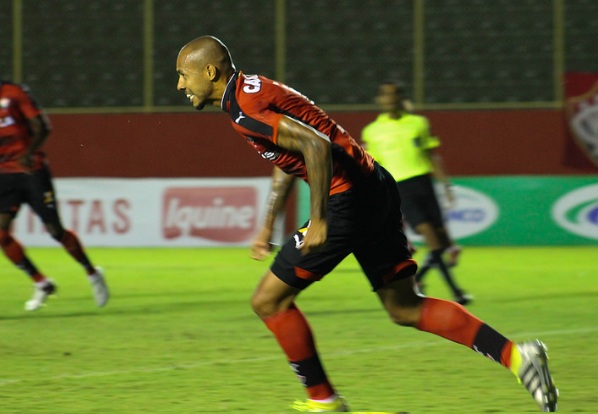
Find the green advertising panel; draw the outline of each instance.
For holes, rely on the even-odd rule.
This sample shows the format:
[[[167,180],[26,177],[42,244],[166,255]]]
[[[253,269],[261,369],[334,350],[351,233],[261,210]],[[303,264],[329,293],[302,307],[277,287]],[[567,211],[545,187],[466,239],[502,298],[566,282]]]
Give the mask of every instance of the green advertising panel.
[[[598,245],[598,176],[493,176],[491,177],[457,177],[453,179],[456,201],[455,205],[445,212],[450,233],[460,244],[469,245]],[[309,217],[309,190],[303,182],[299,188],[298,219],[300,225]],[[407,228],[408,236],[415,242],[421,241],[417,235]]]

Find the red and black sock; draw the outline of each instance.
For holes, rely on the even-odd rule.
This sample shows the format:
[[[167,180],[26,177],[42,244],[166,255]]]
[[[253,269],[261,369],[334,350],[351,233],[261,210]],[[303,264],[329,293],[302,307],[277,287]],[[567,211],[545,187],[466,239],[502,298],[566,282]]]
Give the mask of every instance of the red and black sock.
[[[92,274],[96,271],[91,262],[86,254],[80,241],[76,234],[74,232],[65,229],[64,233],[62,237],[59,241],[63,246],[68,253],[78,262],[84,267],[88,274]]]
[[[510,364],[511,351],[513,343],[505,337],[466,310],[463,306],[451,301],[428,297],[423,300],[420,320],[418,324],[417,329],[435,334],[468,347],[508,368]]]
[[[0,246],[8,259],[12,262],[20,269],[24,271],[35,282],[41,282],[45,280],[45,277],[40,273],[36,267],[26,255],[24,249],[21,244],[8,233],[8,232],[0,230]]]
[[[301,311],[293,304],[289,309],[263,320],[266,325],[274,335],[288,358],[291,367],[305,387],[310,399],[323,400],[330,397],[334,394],[334,390],[327,377],[317,352],[311,328]]]

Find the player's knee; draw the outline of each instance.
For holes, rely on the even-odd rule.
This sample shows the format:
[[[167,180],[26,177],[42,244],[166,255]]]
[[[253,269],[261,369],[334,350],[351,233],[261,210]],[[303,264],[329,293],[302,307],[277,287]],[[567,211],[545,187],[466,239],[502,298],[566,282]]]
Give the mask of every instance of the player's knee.
[[[251,299],[251,306],[255,314],[262,319],[272,316],[275,312],[275,307],[272,301],[267,299],[265,296],[258,291],[256,291]]]
[[[404,303],[399,304],[395,304],[391,306],[386,306],[388,314],[392,322],[398,325],[412,327],[417,325],[419,321],[421,312],[421,304],[423,300],[423,296],[417,295],[413,295],[413,299]]]
[[[287,299],[273,298],[257,290],[252,297],[251,304],[253,310],[257,316],[263,319],[273,316],[290,308],[292,304],[292,298]]]
[[[419,320],[419,308],[411,308],[401,307],[389,311],[389,315],[392,322],[398,325],[403,326],[412,327],[416,326]]]

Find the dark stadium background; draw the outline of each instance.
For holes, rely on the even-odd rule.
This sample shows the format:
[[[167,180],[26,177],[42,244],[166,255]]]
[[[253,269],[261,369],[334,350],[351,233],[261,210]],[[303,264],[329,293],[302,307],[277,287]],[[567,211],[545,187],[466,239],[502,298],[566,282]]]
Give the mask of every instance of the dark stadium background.
[[[56,130],[47,147],[56,177],[89,176],[123,177],[238,176],[268,176],[271,166],[256,156],[229,127],[227,118],[215,108],[197,116],[176,87],[175,58],[181,46],[198,35],[214,34],[229,46],[238,68],[248,73],[259,73],[284,81],[330,111],[357,139],[361,128],[377,115],[372,97],[380,80],[401,79],[419,111],[427,115],[443,143],[442,152],[450,175],[596,174],[598,170],[572,143],[563,106],[565,73],[574,72],[598,72],[598,56],[594,51],[598,32],[598,2],[587,0],[368,0],[319,1],[285,0],[256,1],[246,0],[207,1],[155,0],[3,0],[0,4],[0,78],[27,83],[50,114]]]

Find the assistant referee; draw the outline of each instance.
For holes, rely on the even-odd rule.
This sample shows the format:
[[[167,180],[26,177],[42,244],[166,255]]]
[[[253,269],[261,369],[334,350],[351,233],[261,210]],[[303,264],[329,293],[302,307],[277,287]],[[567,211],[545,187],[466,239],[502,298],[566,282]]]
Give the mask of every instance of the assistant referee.
[[[436,149],[440,144],[440,140],[431,134],[429,123],[426,117],[411,113],[405,109],[401,85],[396,82],[385,82],[379,86],[376,101],[382,111],[376,120],[366,126],[362,132],[362,140],[368,152],[393,175],[397,183],[402,202],[401,210],[408,224],[423,237],[429,253],[416,276],[419,286],[426,272],[433,267],[437,267],[450,289],[456,302],[464,305],[469,303],[473,298],[457,285],[442,254],[451,247],[452,243],[445,226],[442,212],[434,188],[433,177],[443,184],[449,203],[455,202],[452,188],[442,164],[442,160]]]

